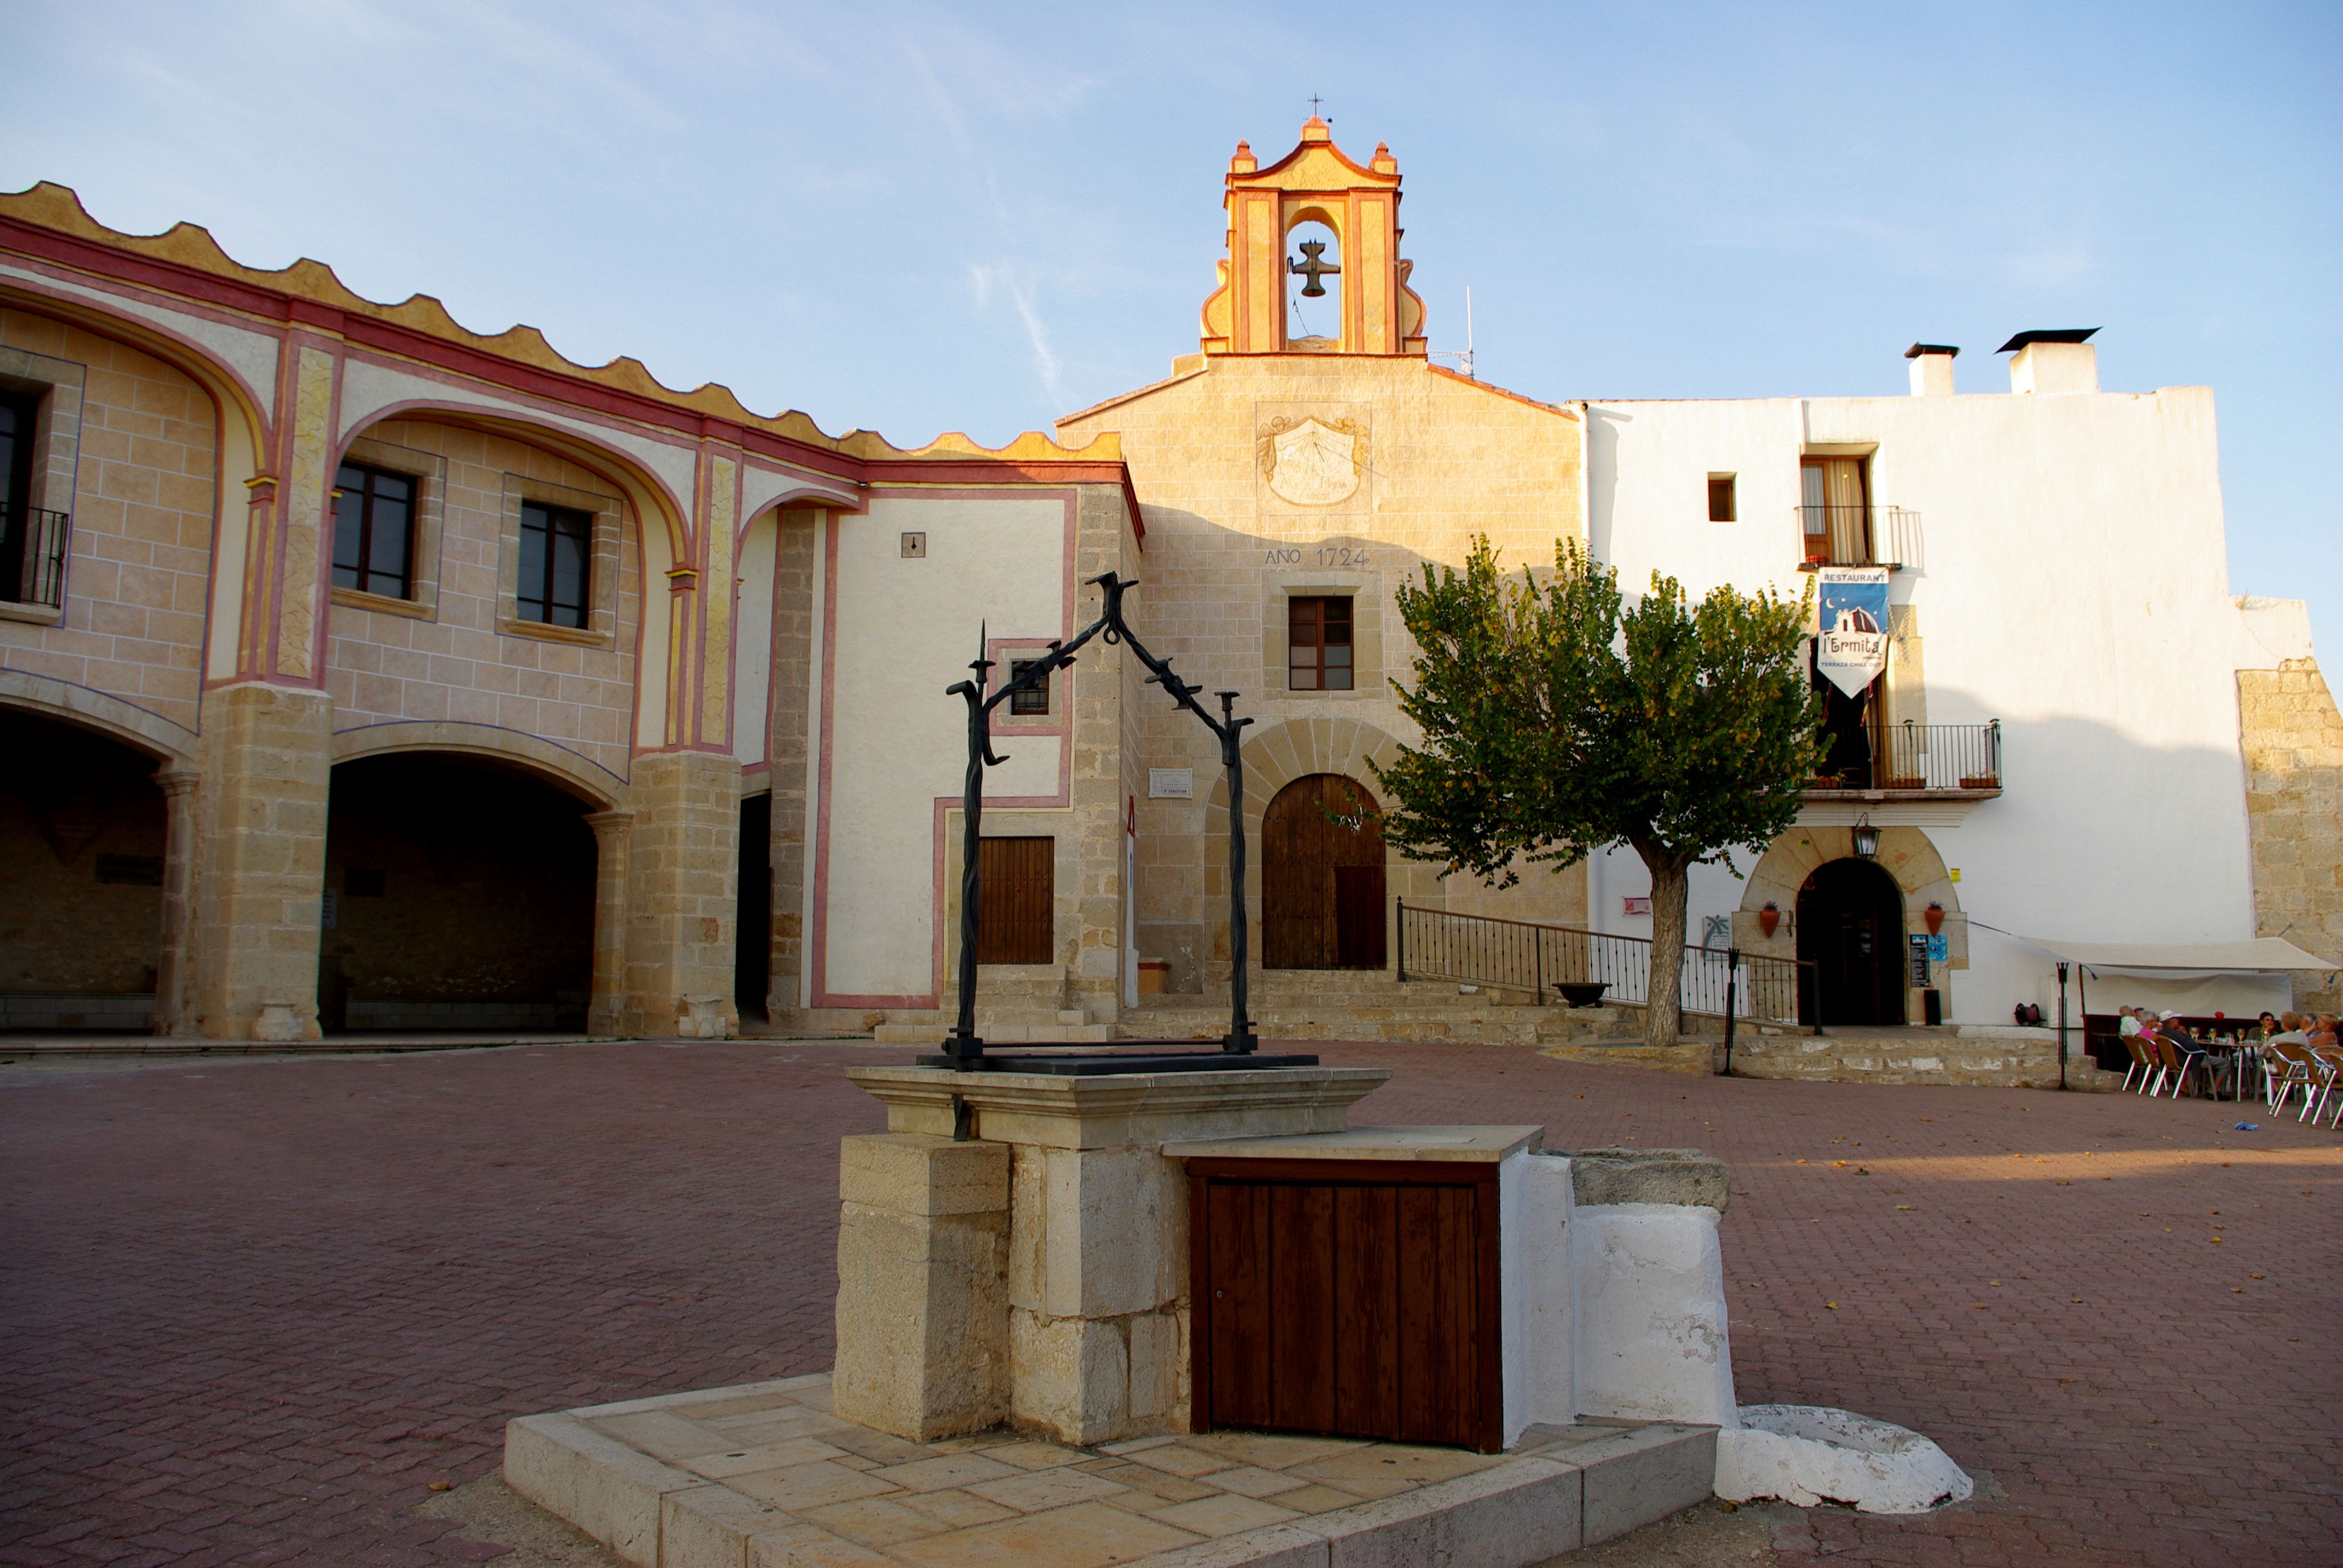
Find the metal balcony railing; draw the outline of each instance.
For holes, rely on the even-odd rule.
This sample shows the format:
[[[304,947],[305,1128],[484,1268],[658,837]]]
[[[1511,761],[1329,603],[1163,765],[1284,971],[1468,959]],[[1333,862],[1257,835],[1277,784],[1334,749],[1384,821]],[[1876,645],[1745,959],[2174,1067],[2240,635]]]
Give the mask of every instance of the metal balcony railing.
[[[1830,748],[1813,788],[1822,789],[1906,790],[2000,789],[2003,786],[2000,730],[1998,719],[1981,725],[1920,725],[1908,722],[1825,736]]]
[[[1528,993],[1542,1006],[1576,986],[1601,986],[1603,1001],[1646,1005],[1653,941],[1644,938],[1398,905],[1398,980],[1447,980]],[[1730,1007],[1735,1017],[1793,1022],[1799,1017],[1799,972],[1812,964],[1741,952],[1735,972],[1731,950],[1685,945],[1678,995],[1681,1012],[1723,1017]]]
[[[0,599],[55,608],[62,606],[69,518],[66,513],[15,508],[0,502]]]
[[[1870,506],[1804,505],[1796,508],[1805,546],[1804,558],[1808,564],[1839,566],[1883,566],[1909,570],[1924,569],[1924,558],[1920,514],[1902,508]]]

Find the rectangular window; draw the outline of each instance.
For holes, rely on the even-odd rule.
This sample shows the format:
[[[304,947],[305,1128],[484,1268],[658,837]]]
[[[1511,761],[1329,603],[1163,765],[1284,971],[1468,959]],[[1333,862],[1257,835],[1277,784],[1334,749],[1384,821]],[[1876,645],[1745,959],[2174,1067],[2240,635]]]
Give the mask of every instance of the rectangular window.
[[[1045,676],[1032,687],[1017,691],[1011,697],[1010,710],[1012,716],[1047,716],[1050,712],[1050,677]],[[1011,660],[1010,667],[1011,678],[1014,682],[1040,660]]]
[[[333,586],[402,599],[409,598],[413,573],[411,564],[417,481],[411,477],[354,463],[344,463],[336,477]]]
[[[1715,522],[1731,522],[1736,520],[1735,476],[1729,474],[1711,474],[1707,479],[1709,520]]]
[[[0,600],[60,606],[65,538],[62,516],[31,510],[32,478],[36,463],[35,440],[38,407],[37,398],[0,395]]]
[[[1801,463],[1802,505],[1805,558],[1809,562],[1832,565],[1867,565],[1873,562],[1871,518],[1865,459],[1859,457],[1805,457]]]
[[[1346,596],[1298,598],[1289,599],[1289,689],[1295,690],[1351,690],[1353,686],[1353,598]]]
[[[592,516],[588,513],[529,502],[522,503],[518,600],[519,618],[564,628],[583,628],[587,626]]]

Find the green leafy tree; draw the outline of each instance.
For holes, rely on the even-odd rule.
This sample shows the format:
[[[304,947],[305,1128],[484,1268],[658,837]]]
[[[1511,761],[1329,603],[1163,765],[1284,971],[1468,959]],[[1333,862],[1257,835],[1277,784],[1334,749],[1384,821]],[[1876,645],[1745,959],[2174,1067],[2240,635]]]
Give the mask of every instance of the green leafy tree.
[[[1801,652],[1812,603],[1719,587],[1694,607],[1678,582],[1654,572],[1649,594],[1625,608],[1614,569],[1594,561],[1575,541],[1559,541],[1551,579],[1504,576],[1486,538],[1477,538],[1462,572],[1433,565],[1396,595],[1403,619],[1420,648],[1413,689],[1392,683],[1424,741],[1375,774],[1393,803],[1383,833],[1404,854],[1503,888],[1518,881],[1517,861],[1554,862],[1558,870],[1611,845],[1630,845],[1651,870],[1654,938],[1644,1039],[1655,1046],[1674,1045],[1681,973],[1689,867],[1721,859],[1735,847],[1759,851],[1794,822],[1820,754],[1821,699],[1811,688]]]

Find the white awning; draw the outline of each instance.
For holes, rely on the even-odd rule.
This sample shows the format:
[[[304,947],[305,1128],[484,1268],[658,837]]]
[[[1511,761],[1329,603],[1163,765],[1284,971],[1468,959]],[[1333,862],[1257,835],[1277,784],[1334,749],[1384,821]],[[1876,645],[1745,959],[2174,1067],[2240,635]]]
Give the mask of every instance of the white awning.
[[[2232,972],[2265,972],[2338,970],[2342,967],[2333,960],[2308,953],[2280,938],[2175,944],[2127,944],[2070,941],[2024,936],[2020,940],[2068,961],[2101,968],[2147,970],[2183,970]]]

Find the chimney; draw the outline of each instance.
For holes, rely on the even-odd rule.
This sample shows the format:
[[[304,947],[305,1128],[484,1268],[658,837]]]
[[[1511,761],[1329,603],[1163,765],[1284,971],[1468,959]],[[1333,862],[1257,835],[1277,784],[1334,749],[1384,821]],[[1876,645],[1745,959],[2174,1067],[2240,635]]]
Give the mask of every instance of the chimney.
[[[2099,328],[2024,331],[2015,336],[1996,352],[2014,353],[2010,367],[2012,393],[2048,395],[2098,392],[2099,388],[2095,348],[2087,342]]]
[[[1955,392],[1954,359],[1960,351],[1958,347],[1916,343],[1905,352],[1909,367],[1911,395],[1917,397],[1952,396]]]

